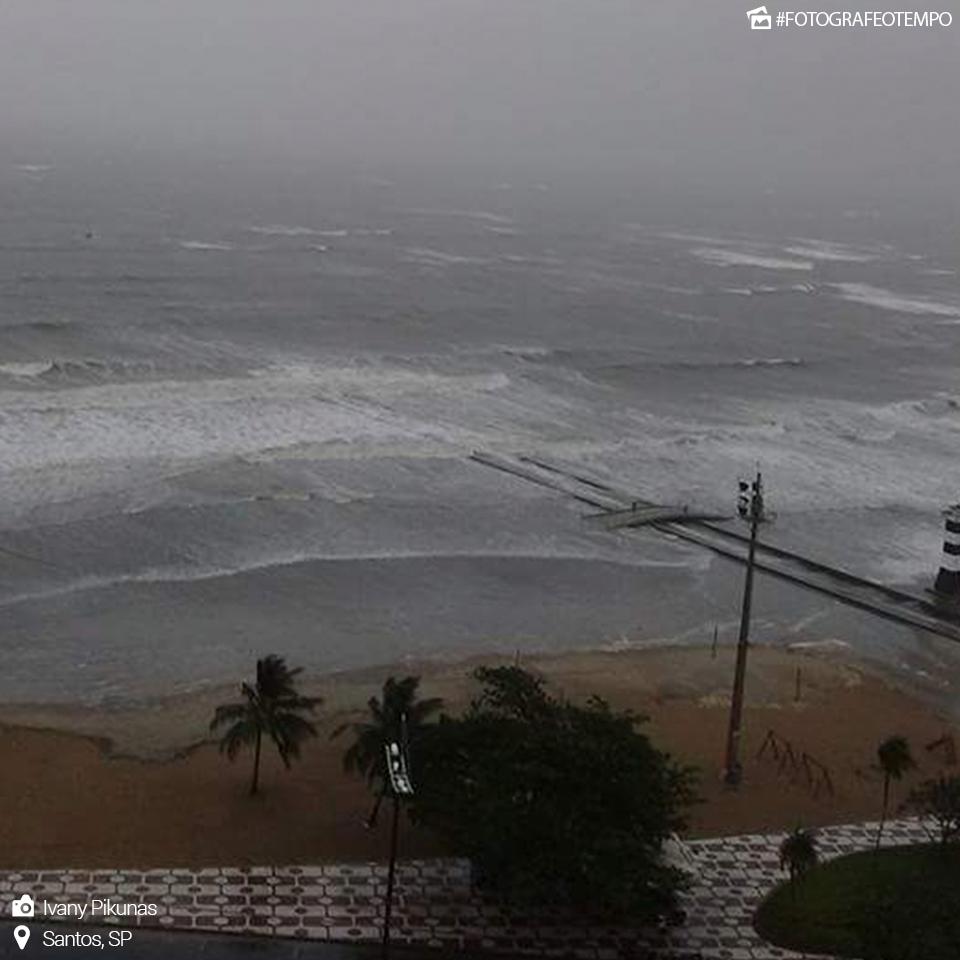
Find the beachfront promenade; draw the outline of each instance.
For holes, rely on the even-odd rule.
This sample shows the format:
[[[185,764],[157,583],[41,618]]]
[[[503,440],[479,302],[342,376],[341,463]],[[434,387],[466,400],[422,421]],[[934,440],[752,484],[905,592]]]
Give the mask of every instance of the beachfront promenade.
[[[691,841],[687,846],[693,885],[684,898],[686,921],[682,926],[660,929],[577,925],[575,920],[548,915],[509,917],[496,905],[485,902],[470,889],[468,865],[462,860],[440,859],[406,862],[399,867],[393,938],[397,943],[457,950],[612,960],[617,957],[764,960],[802,956],[764,944],[753,930],[751,917],[758,903],[784,876],[779,868],[778,850],[783,834],[764,834]],[[116,919],[117,923],[169,929],[227,932],[331,942],[369,943],[378,940],[386,868],[373,864],[330,864],[317,866],[218,868],[135,871],[0,871],[0,897],[4,917],[10,917],[9,901],[28,891],[38,901],[81,903],[97,898],[119,903],[156,903],[158,916]],[[819,834],[821,856],[826,859],[871,847],[877,824],[862,823],[824,828]],[[930,836],[918,820],[890,821],[884,834],[884,845],[927,842]]]

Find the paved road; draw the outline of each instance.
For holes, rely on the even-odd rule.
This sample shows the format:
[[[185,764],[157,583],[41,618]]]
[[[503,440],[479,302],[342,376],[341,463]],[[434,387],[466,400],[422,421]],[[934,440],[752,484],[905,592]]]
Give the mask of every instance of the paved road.
[[[60,924],[31,924],[31,938],[22,953],[13,938],[14,923],[3,921],[0,925],[0,959],[46,957],[51,960],[177,960],[197,957],[201,960],[378,960],[379,947],[366,945],[347,945],[256,937],[131,930],[132,940],[122,946],[110,946],[109,935],[118,933],[122,928],[81,926],[76,927]],[[60,935],[75,933],[101,936],[104,948],[68,946],[54,948],[43,944],[44,930]],[[398,947],[391,950],[391,957],[400,960],[442,960],[455,955],[449,952],[413,950]],[[467,955],[456,954],[460,959]]]

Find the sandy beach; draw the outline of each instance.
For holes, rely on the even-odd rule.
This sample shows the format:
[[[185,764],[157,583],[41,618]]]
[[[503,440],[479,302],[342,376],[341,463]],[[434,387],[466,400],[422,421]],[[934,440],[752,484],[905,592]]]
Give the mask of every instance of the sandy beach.
[[[359,710],[388,674],[420,673],[424,695],[443,696],[451,713],[467,701],[474,689],[469,674],[479,663],[502,662],[489,657],[452,663],[423,662],[304,680],[304,689],[324,697],[318,740],[306,744],[301,761],[289,772],[267,752],[261,796],[247,797],[250,756],[226,763],[205,730],[215,704],[234,698],[234,689],[220,689],[117,711],[62,707],[19,707],[0,711],[0,754],[5,774],[0,786],[0,867],[25,868],[295,863],[384,857],[386,829],[367,831],[361,822],[370,804],[365,785],[340,771],[344,741],[330,741],[329,732]],[[779,649],[761,647],[750,651],[744,748],[745,780],[740,791],[729,791],[720,781],[733,659],[733,649],[673,648],[529,656],[521,664],[546,676],[553,690],[577,701],[593,693],[649,716],[648,733],[657,745],[699,768],[702,802],[691,811],[690,836],[828,824],[877,816],[881,782],[871,766],[878,741],[900,733],[912,743],[920,769],[897,788],[894,803],[904,796],[912,783],[943,768],[945,753],[925,746],[948,733],[960,738],[956,724],[870,667],[850,661],[849,652],[831,648]],[[801,764],[781,768],[769,750],[757,756],[770,730],[800,760],[806,752],[815,778],[825,768],[832,788],[813,789]],[[405,856],[441,853],[435,838],[408,827],[402,845]]]

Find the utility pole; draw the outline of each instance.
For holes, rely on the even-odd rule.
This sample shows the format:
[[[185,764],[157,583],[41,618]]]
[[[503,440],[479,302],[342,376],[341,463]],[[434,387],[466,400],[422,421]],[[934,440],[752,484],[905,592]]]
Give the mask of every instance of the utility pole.
[[[749,643],[749,633],[758,528],[764,517],[762,478],[759,470],[752,484],[744,480],[739,481],[738,511],[741,517],[750,523],[750,535],[740,623],[724,770],[724,780],[729,786],[736,787],[742,779],[742,766],[740,760],[740,747],[746,666]]]
[[[384,745],[387,779],[392,796],[392,820],[389,863],[381,945],[381,959],[387,960],[389,953],[392,905],[395,882],[401,798],[413,796],[414,790],[410,772],[410,765],[406,718],[405,713],[401,718],[401,735],[399,740],[391,740]]]

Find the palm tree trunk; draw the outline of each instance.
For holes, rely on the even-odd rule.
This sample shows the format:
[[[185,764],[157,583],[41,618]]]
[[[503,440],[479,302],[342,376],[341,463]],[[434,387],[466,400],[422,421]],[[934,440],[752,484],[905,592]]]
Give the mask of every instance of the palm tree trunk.
[[[371,830],[376,824],[380,807],[386,793],[386,788],[384,785],[379,792],[376,797],[374,805],[366,821],[366,827]]]
[[[250,794],[255,795],[258,789],[262,734],[258,729],[256,737],[254,763]]]
[[[888,774],[884,779],[883,798],[883,805],[875,845],[875,849],[879,849],[888,809],[890,782],[890,778]]]

